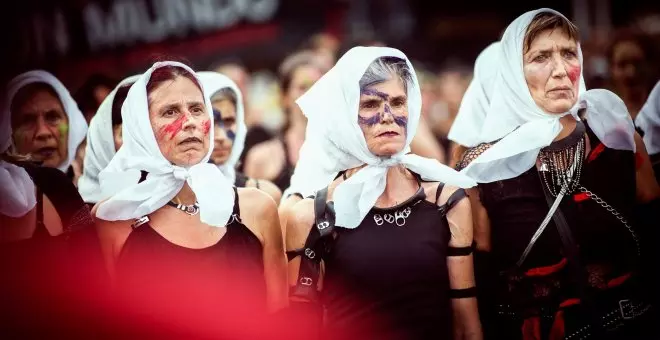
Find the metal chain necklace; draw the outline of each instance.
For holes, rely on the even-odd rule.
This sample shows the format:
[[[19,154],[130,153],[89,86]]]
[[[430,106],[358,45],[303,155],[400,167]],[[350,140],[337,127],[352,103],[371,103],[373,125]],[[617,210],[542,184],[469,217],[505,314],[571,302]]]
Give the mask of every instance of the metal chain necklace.
[[[172,201],[170,201],[166,204],[180,210],[187,214],[191,216],[197,215],[199,212],[199,207],[197,202],[192,205],[190,205],[178,204]]]
[[[396,210],[393,214],[389,213],[379,214],[374,214],[373,218],[377,226],[381,226],[386,222],[390,224],[395,224],[398,226],[405,226],[406,220],[410,215],[412,210],[410,206],[400,210]]]
[[[578,188],[585,155],[585,138],[581,137],[575,145],[558,150],[542,149],[539,153],[539,157],[541,162],[540,171],[542,179],[552,196],[556,198],[564,185],[566,194],[570,194]]]

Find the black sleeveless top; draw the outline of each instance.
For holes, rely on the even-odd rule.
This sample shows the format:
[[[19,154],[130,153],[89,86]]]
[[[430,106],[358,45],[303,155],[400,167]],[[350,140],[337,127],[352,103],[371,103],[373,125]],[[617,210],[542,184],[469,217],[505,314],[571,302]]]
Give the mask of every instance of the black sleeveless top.
[[[90,295],[97,299],[100,295],[99,288],[103,282],[107,281],[93,219],[89,209],[68,177],[58,169],[45,167],[29,162],[22,162],[16,165],[23,167],[32,179],[37,189],[38,199],[37,208],[37,223],[32,238],[0,245],[0,313],[3,317],[0,324],[1,333],[21,338],[35,338],[72,335],[70,333],[86,330],[86,325],[76,324],[74,315],[83,315],[89,311],[83,308],[90,307],[79,301],[90,301]],[[47,196],[59,215],[64,232],[57,236],[51,237],[43,222],[43,195]]]
[[[181,314],[187,307],[198,308],[203,305],[218,313],[227,312],[226,308],[235,308],[237,302],[261,312],[265,310],[266,294],[263,266],[262,244],[259,239],[241,222],[238,195],[235,188],[235,203],[232,217],[226,227],[226,234],[214,245],[200,249],[193,249],[173,244],[154,230],[148,222],[135,227],[128,237],[121,251],[116,264],[117,279],[120,289],[131,291],[136,290],[142,298],[168,301],[173,304],[181,306]],[[156,301],[154,309],[160,304]]]
[[[593,296],[612,287],[631,284],[636,280],[628,279],[635,271],[638,261],[638,245],[633,235],[639,236],[639,230],[629,229],[600,202],[584,192],[577,190],[564,198],[559,206],[579,247],[580,264],[584,272],[584,282],[578,284],[570,270],[557,227],[552,219],[519,269],[511,272],[549,210],[545,197],[542,180],[535,166],[515,178],[477,185],[481,200],[490,220],[491,244],[492,249],[487,258],[485,254],[477,258],[477,283],[484,295],[479,296],[480,312],[488,311],[491,315],[485,318],[504,315],[521,323],[528,318],[541,315],[541,319],[552,323],[560,306],[579,297],[578,285],[585,286],[586,291]],[[587,125],[586,130],[592,151],[584,159],[580,184],[606,202],[632,225],[636,191],[635,178],[635,156],[633,152],[606,148]],[[511,329],[516,335],[510,334],[506,338],[519,338],[521,329],[519,324]],[[567,337],[578,328],[566,328]],[[484,303],[490,304],[482,309]]]
[[[69,178],[58,169],[39,166],[28,162],[20,164],[30,176],[38,190],[38,194],[43,194],[47,196],[52,203],[61,219],[64,232],[68,232],[92,228],[94,224],[89,207],[80,196],[78,191]],[[33,237],[48,237],[49,233],[43,224],[38,223],[33,235]]]
[[[359,334],[368,334],[367,338],[392,339],[451,339],[451,318],[447,261],[447,252],[450,235],[444,209],[426,200],[421,186],[416,195],[400,205],[388,209],[372,208],[357,229],[337,228],[336,238],[332,243],[332,248],[324,259],[326,267],[321,300],[326,308],[326,328],[330,338],[352,338]],[[438,197],[444,185],[438,187]]]

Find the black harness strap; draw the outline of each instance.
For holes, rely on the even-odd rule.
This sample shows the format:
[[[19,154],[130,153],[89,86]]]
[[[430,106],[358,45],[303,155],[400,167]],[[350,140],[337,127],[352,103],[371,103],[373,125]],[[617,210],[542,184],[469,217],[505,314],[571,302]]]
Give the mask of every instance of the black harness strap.
[[[469,287],[471,288],[457,289],[450,289],[449,292],[449,297],[453,299],[458,299],[476,297],[477,295],[477,288],[475,287]]]
[[[439,211],[440,211],[442,215],[446,215],[455,205],[463,199],[467,197],[467,194],[465,190],[461,188],[459,188],[453,193],[451,195],[445,203],[445,204],[439,207]],[[437,189],[440,190],[440,188]]]
[[[36,216],[36,224],[34,232],[32,237],[46,237],[50,235],[46,227],[44,222],[43,199],[43,192],[40,185],[35,185],[37,189],[37,193]]]
[[[326,188],[317,192],[314,199],[315,221],[315,225],[311,229],[303,248],[288,252],[287,255],[289,261],[297,256],[301,256],[298,278],[295,286],[291,288],[290,296],[301,298],[311,301],[318,301],[318,282],[320,274],[320,267],[323,254],[327,250],[326,245],[327,236],[331,235],[334,228],[335,219],[333,205],[326,202],[328,190]]]

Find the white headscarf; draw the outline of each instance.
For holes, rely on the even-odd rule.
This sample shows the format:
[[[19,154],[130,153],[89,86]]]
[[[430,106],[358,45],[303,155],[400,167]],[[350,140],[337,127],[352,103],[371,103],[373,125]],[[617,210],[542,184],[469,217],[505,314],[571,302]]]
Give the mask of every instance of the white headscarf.
[[[118,89],[124,85],[135,82],[139,77],[139,75],[135,75],[122,80],[116,87],[103,101],[91,121],[88,132],[86,149],[84,161],[83,174],[79,180],[78,187],[81,196],[85,202],[94,203],[98,203],[104,199],[99,182],[99,174],[110,162],[116,152],[115,148],[112,121],[112,110],[114,99]]]
[[[546,12],[562,15],[552,9],[540,9],[525,13],[512,22],[506,30],[502,38],[499,58],[500,64],[493,86],[490,104],[484,120],[479,142],[492,142],[501,139],[469,164],[462,172],[480,182],[491,182],[516,177],[534,166],[540,149],[549,145],[562,130],[562,126],[559,120],[563,115],[571,114],[576,117],[579,109],[586,108],[589,126],[604,145],[610,148],[634,151],[634,127],[621,99],[611,92],[604,90],[596,90],[584,91],[583,80],[580,79],[579,98],[573,108],[562,114],[549,114],[542,110],[534,101],[529,91],[523,71],[523,42],[526,31],[533,18],[540,12]],[[578,56],[582,67],[582,55],[578,45]]]
[[[195,194],[199,204],[201,221],[209,225],[219,227],[225,226],[233,211],[234,195],[232,185],[215,165],[208,163],[213,147],[213,128],[209,132],[210,143],[208,153],[198,164],[188,167],[183,167],[171,164],[161,153],[150,123],[147,91],[146,86],[154,70],[167,66],[181,67],[196,77],[196,73],[185,65],[177,62],[158,62],[145,72],[132,86],[122,108],[123,132],[123,144],[110,163],[100,174],[100,181],[103,194],[110,198],[98,206],[97,217],[110,221],[135,219],[149,214],[159,209],[176,196],[186,182]],[[213,125],[212,108],[207,94],[203,91],[206,110]],[[141,170],[147,171],[148,175],[143,182],[138,183],[141,176]]]
[[[230,156],[224,164],[218,165],[218,167],[229,180],[233,183],[235,179],[236,172],[235,167],[238,162],[243,151],[247,132],[247,128],[245,124],[245,118],[243,101],[241,92],[237,85],[231,79],[224,75],[217,72],[205,71],[201,71],[197,73],[204,87],[209,99],[218,91],[224,88],[230,88],[236,95],[236,129],[235,138],[233,142]]]
[[[36,204],[35,189],[34,184],[31,178],[24,169],[0,159],[0,214],[11,217],[21,217],[28,213]],[[5,111],[0,118],[0,155],[8,150],[11,145],[11,138],[12,134],[9,111]]]
[[[68,153],[67,158],[63,163],[58,166],[59,171],[66,172],[74,159],[78,147],[86,137],[88,125],[83,115],[78,106],[67,89],[57,78],[47,71],[39,70],[33,70],[19,75],[10,81],[8,88],[8,95],[5,110],[5,114],[11,115],[10,111],[10,107],[15,95],[19,90],[27,85],[35,83],[45,83],[52,87],[59,99],[68,118],[68,144],[67,149]]]
[[[336,224],[341,227],[356,228],[372,208],[378,198],[385,190],[387,168],[400,164],[421,175],[424,180],[439,181],[462,187],[470,187],[475,185],[474,181],[441,164],[436,160],[409,154],[409,145],[415,134],[420,117],[421,105],[421,94],[414,68],[402,52],[393,48],[379,47],[354,47],[339,59],[334,67],[323,76],[304,94],[296,101],[308,119],[308,123],[305,143],[311,145],[310,151],[299,159],[298,166],[316,170],[316,174],[308,178],[307,188],[320,188],[330,183],[339,171],[354,168],[365,164],[367,165],[336,188],[333,195],[336,213]],[[406,144],[402,151],[390,157],[377,157],[369,151],[362,131],[357,122],[360,94],[359,81],[371,63],[380,57],[396,57],[405,60],[411,72],[413,81],[408,86],[408,120]]]
[[[645,133],[643,139],[648,152],[651,156],[660,152],[660,82],[658,82],[651,92],[645,104],[638,115],[635,120],[636,125]]]
[[[448,135],[449,139],[461,145],[469,147],[473,147],[480,143],[480,138],[484,120],[490,103],[490,98],[493,91],[493,85],[496,74],[498,70],[500,52],[499,54],[500,42],[494,42],[487,47],[480,53],[475,62],[473,77],[464,95],[457,115],[452,125]]]

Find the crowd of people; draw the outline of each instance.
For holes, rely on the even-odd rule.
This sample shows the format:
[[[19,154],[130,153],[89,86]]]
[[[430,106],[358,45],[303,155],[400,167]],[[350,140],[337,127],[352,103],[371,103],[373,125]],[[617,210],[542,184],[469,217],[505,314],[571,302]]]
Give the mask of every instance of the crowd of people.
[[[251,96],[248,72],[238,64],[224,64],[213,71],[195,70],[182,61],[162,60],[116,84],[105,78],[93,79],[74,95],[51,73],[38,69],[17,75],[5,88],[0,124],[0,333],[13,337],[288,339],[660,339],[655,323],[659,318],[657,228],[660,223],[660,84],[653,74],[652,46],[642,37],[628,33],[616,38],[608,52],[611,74],[607,82],[597,76],[587,77],[579,30],[565,15],[547,8],[522,13],[476,59],[473,72],[453,68],[433,79],[398,49],[377,45],[352,47],[338,58],[338,41],[321,35],[285,59],[277,72],[283,122],[278,129],[267,127]]]

